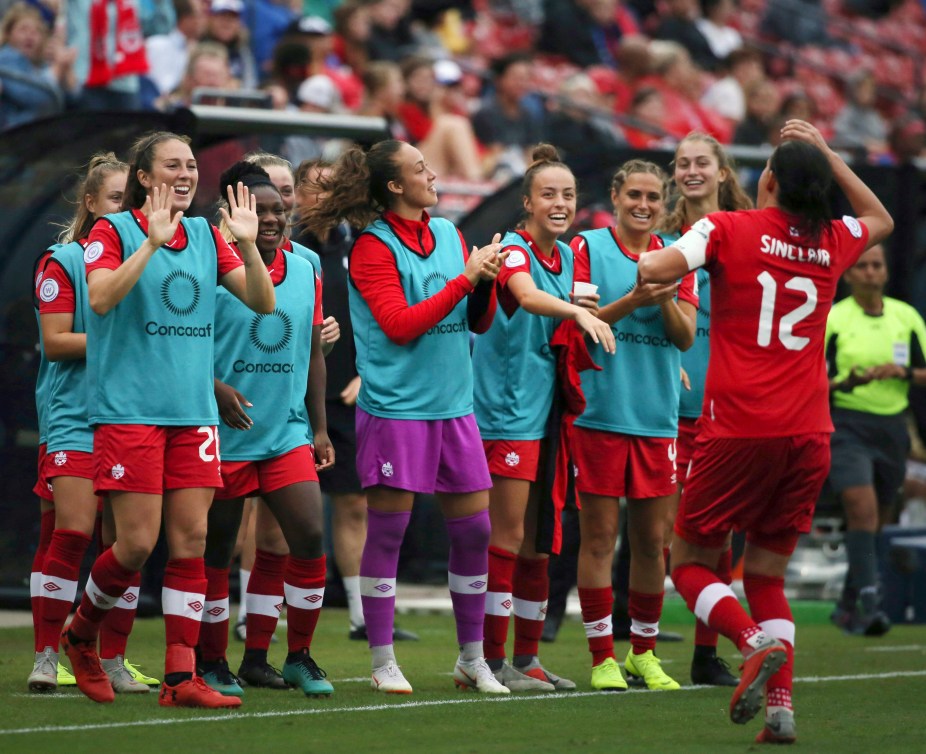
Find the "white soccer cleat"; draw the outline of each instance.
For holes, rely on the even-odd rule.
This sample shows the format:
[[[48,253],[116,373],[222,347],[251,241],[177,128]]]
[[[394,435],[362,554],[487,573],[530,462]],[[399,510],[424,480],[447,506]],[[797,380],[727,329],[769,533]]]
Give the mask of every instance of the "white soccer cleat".
[[[143,693],[149,693],[150,689],[149,686],[136,680],[125,665],[123,656],[118,654],[115,658],[109,659],[102,659],[101,664],[109,679],[115,692],[120,694]]]
[[[483,657],[479,657],[475,660],[467,661],[458,658],[453,673],[453,678],[457,687],[461,689],[473,689],[480,693],[493,694],[510,694],[510,689],[498,681]]]
[[[551,692],[556,690],[553,684],[526,675],[515,668],[505,661],[500,669],[494,673],[496,680],[510,690],[517,692]]]
[[[58,668],[58,653],[49,645],[41,652],[35,653],[34,667],[27,680],[29,691],[33,693],[46,693],[56,691],[58,684],[57,678]]]
[[[414,691],[411,686],[402,673],[399,667],[394,661],[390,661],[384,666],[377,668],[372,671],[371,682],[371,688],[375,691],[393,694],[410,694]]]

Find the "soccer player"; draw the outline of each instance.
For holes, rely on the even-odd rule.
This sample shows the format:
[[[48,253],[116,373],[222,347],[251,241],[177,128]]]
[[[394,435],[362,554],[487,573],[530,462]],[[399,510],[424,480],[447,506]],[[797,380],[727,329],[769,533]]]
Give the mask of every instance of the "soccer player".
[[[251,499],[246,503],[239,536],[240,547],[239,587],[240,587],[239,616],[234,629],[237,637],[246,643],[246,649],[265,650],[266,632],[269,631],[270,641],[275,641],[273,618],[279,616],[276,606],[283,605],[284,571],[288,552],[286,540],[274,516],[264,505],[259,514],[257,508],[262,505],[259,498]],[[289,239],[289,225],[295,207],[295,179],[291,163],[280,156],[262,150],[245,155],[244,160],[265,170],[280,194],[288,222],[281,248],[285,251],[296,253],[311,262],[316,271],[321,276],[320,260],[316,252]],[[257,578],[252,595],[273,596],[280,598],[272,603],[277,616],[264,612],[254,620],[260,627],[261,636],[250,642],[247,639],[247,610],[250,576],[253,570]],[[253,664],[246,668],[248,685],[283,688],[281,676],[267,664]],[[322,353],[327,356],[340,338],[339,322],[332,316],[326,317],[321,330]],[[256,604],[267,606],[269,601],[257,599]],[[260,524],[260,532],[255,529]]]
[[[257,248],[276,288],[276,307],[271,315],[255,314],[230,294],[219,291],[216,314],[216,396],[223,424],[220,428],[223,485],[210,512],[206,551],[207,592],[205,621],[199,645],[204,680],[225,695],[241,696],[241,689],[228,669],[226,654],[228,639],[228,571],[245,497],[259,493],[258,528],[264,507],[276,521],[286,538],[288,554],[285,558],[284,592],[288,609],[288,653],[280,679],[312,696],[329,696],[334,690],[309,652],[323,601],[326,568],[323,547],[322,505],[317,470],[332,465],[335,455],[327,436],[324,408],[325,367],[321,344],[321,279],[310,262],[282,250],[287,217],[280,193],[263,168],[241,161],[225,171],[219,181],[223,192],[240,181],[255,196],[258,221]],[[248,643],[264,635],[263,645],[247,647],[242,667],[249,678],[251,666],[267,667],[267,648],[279,611],[276,595],[265,595],[248,615],[254,629],[265,629],[257,619],[272,620],[270,631],[250,630]]]
[[[348,301],[348,258],[358,231],[342,221],[323,239],[301,228],[300,213],[317,204],[323,197],[317,186],[317,179],[330,177],[332,168],[329,162],[315,160],[302,162],[295,172],[296,200],[293,238],[319,255],[326,294],[326,309],[335,314],[344,336],[337,349],[328,354],[326,360],[327,375],[326,415],[330,439],[345,462],[337,464],[320,477],[321,488],[331,499],[332,542],[335,561],[342,581],[348,608],[349,636],[350,640],[367,641],[360,591],[360,563],[366,532],[367,506],[354,461],[357,447],[355,423],[356,400],[360,385]],[[392,637],[396,640],[418,640],[418,635],[394,625]]]
[[[92,431],[87,420],[86,343],[85,322],[88,308],[83,257],[86,236],[97,218],[121,208],[128,167],[112,153],[98,153],[92,157],[77,190],[78,209],[43,265],[37,282],[43,355],[54,364],[41,397],[46,435],[46,452],[43,475],[51,487],[54,500],[54,531],[39,571],[38,607],[40,631],[37,637],[35,666],[27,681],[31,692],[53,691],[57,686],[59,637],[76,595],[80,566],[97,524],[99,501],[93,490]],[[102,628],[100,653],[115,693],[147,693],[150,687],[134,678],[135,669],[127,667],[124,658],[126,642],[134,621],[139,583],[132,584],[125,598],[108,614]]]
[[[473,354],[475,413],[493,481],[489,495],[491,529],[485,623],[486,658],[497,679],[513,691],[573,690],[576,683],[547,671],[539,662],[538,651],[549,590],[548,556],[535,550],[536,525],[544,473],[541,458],[555,389],[556,357],[548,345],[560,320],[570,319],[613,354],[615,342],[609,326],[597,319],[593,311],[569,302],[573,279],[573,255],[568,246],[557,239],[570,228],[575,215],[577,187],[575,177],[550,144],[536,146],[521,186],[525,218],[520,229],[506,234],[501,245],[508,255],[496,283],[501,305],[488,332],[477,337]],[[515,639],[512,665],[507,662],[505,648],[512,609],[515,617]]]
[[[884,520],[888,518],[903,480],[910,441],[905,419],[910,385],[926,385],[926,360],[922,349],[926,346],[926,326],[916,309],[883,293],[889,276],[883,246],[869,248],[843,276],[852,294],[833,306],[827,321],[826,350],[830,379],[832,417],[835,429],[831,442],[830,485],[839,496],[846,514],[845,544],[849,565],[845,587],[831,619],[846,632],[880,637],[890,629],[890,620],[881,608],[877,579],[876,534]]]
[[[736,643],[744,658],[740,682],[731,698],[730,715],[734,723],[746,723],[758,713],[767,686],[766,723],[757,741],[784,744],[796,740],[791,694],[795,630],[784,588],[784,573],[801,532],[809,531],[816,499],[828,472],[830,423],[824,349],[825,324],[839,276],[855,262],[863,250],[885,239],[894,222],[875,195],[826,144],[815,126],[791,119],[782,127],[782,143],[773,153],[759,180],[758,210],[709,214],[669,248],[642,257],[639,269],[642,282],[662,284],[703,266],[711,273],[712,316],[711,355],[705,386],[704,412],[676,522],[672,577],[677,589],[698,618]],[[715,573],[731,527],[747,532],[743,580],[751,615],[742,608],[731,589]],[[831,220],[828,192],[833,178],[845,194],[856,216]]]
[[[194,648],[198,640],[206,586],[203,556],[207,516],[215,488],[221,485],[216,425],[218,420],[213,389],[213,333],[217,285],[223,285],[255,311],[268,314],[274,310],[274,288],[254,242],[258,226],[253,199],[245,186],[229,192],[230,211],[221,210],[223,218],[237,240],[244,262],[204,218],[184,218],[198,184],[197,164],[186,138],[165,131],[143,135],[133,147],[123,212],[102,217],[92,229],[84,255],[91,315],[88,319],[87,351],[90,423],[94,426],[95,491],[110,496],[116,527],[116,543],[95,561],[80,607],[61,638],[81,690],[97,702],[112,702],[114,693],[94,647],[100,622],[132,583],[155,545],[163,518],[169,553],[162,594],[166,644],[165,678],[158,698],[162,706],[235,707],[241,700],[215,693],[195,673]]]
[[[329,178],[319,183],[326,199],[304,213],[306,227],[322,237],[345,218],[354,227],[366,228],[353,247],[350,262],[350,305],[361,385],[357,403],[358,473],[367,495],[368,526],[360,573],[363,610],[372,656],[372,688],[387,693],[407,694],[413,691],[396,662],[393,643],[396,573],[400,546],[410,517],[415,493],[436,493],[447,523],[450,542],[449,579],[460,651],[452,676],[457,685],[487,693],[510,693],[495,679],[482,654],[489,533],[488,492],[491,482],[473,413],[469,331],[483,332],[489,327],[496,303],[493,282],[504,259],[496,236],[492,243],[469,253],[459,231],[447,220],[430,217],[427,210],[437,204],[436,178],[417,149],[398,140],[383,140],[365,153],[357,147],[343,153]]]
[[[674,208],[660,223],[659,234],[666,244],[676,240],[698,220],[711,212],[751,209],[753,204],[740,185],[733,162],[713,136],[694,131],[684,138],[676,147],[674,163],[674,182],[679,195]],[[696,271],[699,298],[694,345],[681,354],[681,364],[689,381],[680,392],[676,466],[677,470],[677,492],[670,502],[665,532],[666,553],[671,544],[674,521],[692,452],[703,401],[704,383],[709,357],[710,301],[710,277],[705,269]],[[706,685],[737,686],[738,680],[730,671],[729,665],[716,654],[718,633],[696,619],[694,648],[690,673],[692,683]],[[732,551],[728,546],[720,557],[718,575],[724,583],[732,583]]]
[[[668,177],[655,163],[632,159],[618,168],[611,181],[611,198],[617,225],[580,233],[572,241],[576,264],[576,280],[596,284],[604,305],[598,314],[614,331],[621,352],[615,360],[594,358],[604,369],[580,374],[587,409],[576,419],[572,437],[581,538],[577,582],[587,640],[592,657],[592,687],[620,692],[628,687],[615,658],[611,624],[613,601],[611,567],[619,527],[619,497],[626,497],[631,556],[628,609],[631,620],[630,648],[624,664],[630,682],[652,689],[675,690],[680,685],[662,670],[655,648],[664,595],[665,565],[662,540],[667,508],[676,486],[675,446],[680,385],[680,353],[693,343],[698,298],[693,275],[661,284],[640,284],[637,271],[639,261],[664,244],[653,232],[663,213],[668,190]]]

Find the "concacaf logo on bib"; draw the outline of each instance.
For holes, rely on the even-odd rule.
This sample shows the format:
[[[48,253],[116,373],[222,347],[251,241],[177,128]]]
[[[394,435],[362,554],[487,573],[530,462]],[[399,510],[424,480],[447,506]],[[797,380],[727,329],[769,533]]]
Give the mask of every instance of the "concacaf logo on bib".
[[[520,267],[524,265],[526,261],[526,257],[523,251],[514,248],[510,253],[505,262],[505,265],[510,268]]]
[[[57,281],[53,279],[47,279],[41,284],[39,295],[41,301],[48,303],[53,302],[57,297],[59,293],[59,285]]]
[[[844,215],[842,219],[850,233],[855,238],[861,238],[863,233],[861,224],[855,217]]]
[[[87,246],[84,250],[84,254],[83,256],[85,264],[91,264],[100,258],[104,251],[104,247],[101,241],[94,241]]]

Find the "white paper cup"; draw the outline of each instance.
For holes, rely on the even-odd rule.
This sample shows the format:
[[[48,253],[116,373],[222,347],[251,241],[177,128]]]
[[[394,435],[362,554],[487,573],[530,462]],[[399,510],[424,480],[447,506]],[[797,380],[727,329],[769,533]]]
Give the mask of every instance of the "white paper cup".
[[[575,282],[574,284],[573,293],[576,299],[591,296],[596,294],[598,289],[598,285],[584,282]]]

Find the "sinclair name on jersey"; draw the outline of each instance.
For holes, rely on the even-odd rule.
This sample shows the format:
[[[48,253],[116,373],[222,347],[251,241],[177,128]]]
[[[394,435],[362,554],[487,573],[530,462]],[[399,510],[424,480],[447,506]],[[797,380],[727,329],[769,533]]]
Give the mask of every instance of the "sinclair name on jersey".
[[[817,264],[824,267],[830,267],[830,252],[825,249],[804,248],[766,234],[761,236],[761,252],[769,255],[800,262]]]

